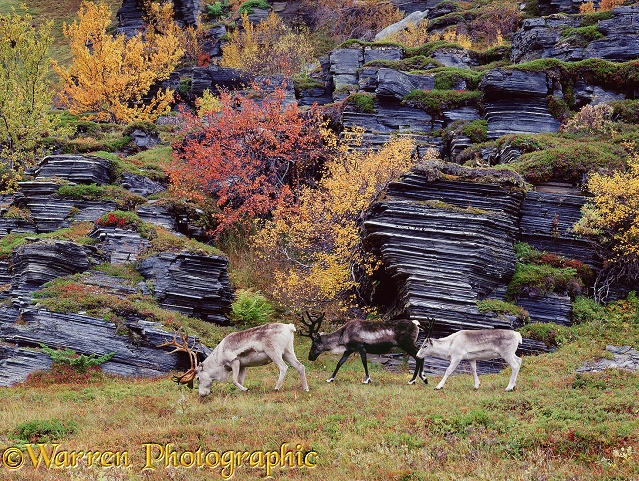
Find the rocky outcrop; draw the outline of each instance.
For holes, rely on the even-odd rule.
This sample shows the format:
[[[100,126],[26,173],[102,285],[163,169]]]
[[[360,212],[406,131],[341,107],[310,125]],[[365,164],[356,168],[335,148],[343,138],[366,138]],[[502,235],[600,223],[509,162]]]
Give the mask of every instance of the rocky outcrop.
[[[117,12],[118,25],[117,30],[118,33],[123,33],[128,37],[133,36],[143,31],[145,26],[145,18],[146,14],[143,7],[144,3],[142,0],[123,0],[121,7]],[[195,26],[202,8],[202,4],[200,0],[176,0],[172,1],[174,9],[174,18],[179,24],[186,25]]]
[[[603,357],[597,360],[584,363],[582,366],[576,369],[577,373],[599,372],[608,369],[618,369],[635,372],[639,370],[639,352],[631,346],[622,346],[606,345],[606,352],[613,357],[610,359]]]
[[[418,11],[414,11],[406,16],[401,20],[385,28],[375,35],[374,39],[375,41],[382,40],[389,36],[402,31],[410,27],[412,28],[421,24],[427,17],[428,12]]]
[[[410,74],[387,68],[379,68],[376,73],[376,86],[375,93],[379,96],[389,96],[394,97],[400,100],[413,90],[417,89],[422,90],[432,90],[435,85],[435,79],[434,75]]]
[[[138,232],[132,230],[112,227],[98,227],[91,232],[89,236],[99,240],[101,255],[105,257],[113,265],[132,263],[136,262],[141,253],[145,251],[150,245],[149,241],[141,236]]]
[[[147,258],[140,263],[138,270],[145,278],[153,283],[153,293],[163,307],[181,312],[185,314],[220,324],[228,324],[227,316],[233,299],[233,293],[227,271],[228,259],[221,256],[205,256],[187,253],[164,253]]]
[[[567,295],[563,295],[552,293],[543,296],[521,296],[517,298],[517,305],[523,308],[529,313],[531,322],[555,323],[566,326],[572,325],[572,303],[571,298]]]
[[[569,259],[576,259],[596,268],[600,264],[591,244],[577,237],[572,231],[573,226],[581,218],[581,207],[586,203],[586,198],[580,195],[560,193],[530,191],[526,195],[521,208],[519,227],[519,240],[527,243],[539,250],[555,253]]]
[[[50,155],[43,159],[33,173],[37,179],[50,178],[54,178],[63,179],[74,183],[103,185],[110,183],[111,179],[112,166],[110,161],[96,156],[88,155]]]
[[[488,138],[493,139],[511,133],[530,133],[557,132],[561,123],[550,114],[548,106],[548,96],[553,94],[553,87],[545,72],[527,72],[509,69],[493,69],[486,73],[481,80],[480,87],[483,93],[484,117],[488,123]]]
[[[15,309],[0,309],[0,338],[11,345],[0,346],[0,386],[8,386],[24,381],[29,373],[39,370],[47,370],[51,365],[51,359],[44,353],[31,350],[43,344],[52,348],[68,348],[79,354],[92,355],[116,354],[111,360],[101,366],[105,372],[123,376],[158,376],[173,370],[184,370],[190,366],[186,355],[168,354],[169,348],[157,348],[159,344],[172,339],[172,334],[162,329],[158,324],[134,318],[126,319],[126,326],[117,326],[113,323],[86,315],[65,313],[61,314],[35,308],[19,310]],[[205,356],[210,351],[203,346],[202,351]]]
[[[390,297],[397,296],[396,309],[402,314],[421,321],[431,317],[437,318],[437,334],[448,334],[463,328],[514,327],[511,321],[486,315],[478,311],[476,303],[480,299],[502,295],[505,285],[513,274],[515,261],[512,248],[517,232],[517,213],[523,194],[516,177],[498,179],[494,185],[481,178],[481,174],[447,164],[424,162],[399,181],[389,186],[386,199],[372,207],[363,225],[365,241],[383,258],[385,274],[397,290]],[[469,180],[451,181],[442,179],[441,171],[447,175],[480,176],[474,181]]]
[[[517,63],[524,62],[540,58],[555,58],[566,61],[577,61],[589,58],[597,58],[617,62],[624,62],[634,60],[639,57],[639,34],[636,27],[639,17],[639,5],[615,8],[611,13],[612,18],[601,20],[596,24],[596,30],[599,38],[587,38],[577,30],[583,26],[580,17],[553,16],[527,19],[522,23],[522,27],[513,35],[511,60]]]
[[[28,303],[31,297],[31,293],[46,283],[59,277],[84,271],[89,268],[89,261],[85,248],[72,242],[64,241],[39,241],[23,245],[14,251],[12,261],[13,271],[12,282],[12,295],[16,301],[20,300],[23,303]]]

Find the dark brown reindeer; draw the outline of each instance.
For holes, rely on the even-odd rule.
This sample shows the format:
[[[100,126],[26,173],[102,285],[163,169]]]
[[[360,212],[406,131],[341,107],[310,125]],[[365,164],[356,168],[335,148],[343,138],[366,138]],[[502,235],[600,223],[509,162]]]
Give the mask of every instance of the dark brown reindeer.
[[[300,335],[311,338],[312,344],[309,354],[309,360],[314,361],[324,352],[330,352],[342,355],[334,371],[326,382],[332,382],[335,378],[338,371],[352,353],[359,352],[361,357],[365,372],[364,384],[370,383],[370,377],[367,365],[367,354],[385,354],[398,347],[416,359],[416,366],[409,384],[414,384],[418,375],[427,384],[427,380],[423,373],[424,360],[416,357],[418,350],[416,343],[418,337],[420,326],[419,322],[406,319],[401,319],[385,321],[369,321],[355,320],[347,322],[344,326],[329,334],[320,333],[319,330],[325,314],[313,317],[306,311],[306,319],[302,316],[302,324],[308,328],[307,332],[300,331]]]

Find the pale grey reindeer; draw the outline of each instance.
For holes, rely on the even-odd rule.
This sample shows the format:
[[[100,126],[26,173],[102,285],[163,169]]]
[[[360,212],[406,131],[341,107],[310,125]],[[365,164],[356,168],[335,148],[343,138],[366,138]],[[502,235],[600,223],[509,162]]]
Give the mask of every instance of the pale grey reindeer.
[[[158,347],[166,346],[175,347],[172,352],[182,351],[188,353],[191,361],[191,367],[186,373],[175,377],[176,383],[192,385],[194,377],[198,382],[198,390],[201,397],[210,394],[212,381],[226,381],[232,374],[232,381],[242,391],[249,390],[243,384],[247,367],[257,366],[275,363],[279,370],[279,376],[275,386],[276,392],[280,389],[288,368],[286,362],[290,363],[299,373],[304,391],[309,391],[304,365],[297,359],[294,350],[293,343],[295,328],[293,324],[271,323],[229,334],[219,343],[202,363],[198,364],[197,353],[193,345],[189,346],[188,335],[182,333],[182,343],[177,343],[177,333],[173,340],[162,344]]]
[[[462,330],[443,338],[438,339],[426,338],[416,356],[422,359],[426,356],[431,356],[450,360],[450,364],[441,380],[435,389],[442,389],[447,378],[451,375],[462,360],[468,360],[474,377],[474,388],[479,389],[480,381],[477,373],[476,360],[488,360],[502,357],[510,366],[512,373],[506,391],[511,391],[515,389],[517,377],[523,360],[515,354],[518,347],[522,342],[522,337],[520,333],[513,330],[501,329],[483,329],[479,330]]]

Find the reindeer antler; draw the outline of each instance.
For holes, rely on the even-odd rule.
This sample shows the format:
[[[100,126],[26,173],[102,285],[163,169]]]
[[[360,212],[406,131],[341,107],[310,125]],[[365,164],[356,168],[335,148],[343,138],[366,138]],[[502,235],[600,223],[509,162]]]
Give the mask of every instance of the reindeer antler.
[[[427,335],[426,336],[426,340],[430,340],[435,323],[435,318],[427,318],[427,326],[426,331]]]
[[[175,349],[169,353],[182,352],[186,352],[189,356],[191,366],[189,370],[182,374],[173,376],[173,380],[179,384],[187,384],[189,388],[193,388],[193,380],[195,377],[196,368],[198,363],[197,358],[202,343],[198,340],[194,340],[191,346],[189,346],[189,338],[188,333],[183,329],[180,333],[176,330],[171,341],[167,341],[157,346],[158,347],[175,347]],[[178,333],[181,338],[181,343],[178,343]]]
[[[308,328],[307,333],[300,329],[299,335],[302,336],[312,338],[318,333],[325,314],[323,313],[317,316],[313,316],[307,311],[301,316],[301,323]],[[305,320],[304,315],[305,314],[308,321]]]

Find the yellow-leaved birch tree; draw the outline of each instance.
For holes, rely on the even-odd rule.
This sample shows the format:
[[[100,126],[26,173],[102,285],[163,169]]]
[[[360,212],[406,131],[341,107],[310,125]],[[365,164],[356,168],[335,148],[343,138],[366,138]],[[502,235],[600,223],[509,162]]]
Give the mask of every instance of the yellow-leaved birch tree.
[[[377,260],[365,252],[362,246],[360,230],[361,215],[391,182],[412,168],[416,161],[414,141],[407,138],[395,138],[376,151],[344,151],[326,163],[324,174],[316,187],[304,187],[295,203],[278,207],[271,218],[255,236],[255,244],[273,280],[271,296],[287,307],[296,308],[303,306],[314,309],[339,308],[349,307],[352,300],[349,296],[359,286],[354,270],[360,270],[370,275],[377,264]]]
[[[64,34],[69,39],[74,61],[68,69],[54,62],[54,68],[65,84],[61,96],[61,102],[68,107],[70,112],[96,120],[122,123],[153,120],[169,110],[174,94],[170,89],[161,90],[150,100],[143,102],[143,98],[149,91],[153,84],[167,78],[185,52],[180,46],[177,28],[174,23],[171,3],[160,5],[155,3],[151,6],[145,31],[128,38],[123,34],[112,35],[109,31],[111,14],[109,7],[103,3],[98,5],[84,0],[78,14],[79,20],[64,26]]]

